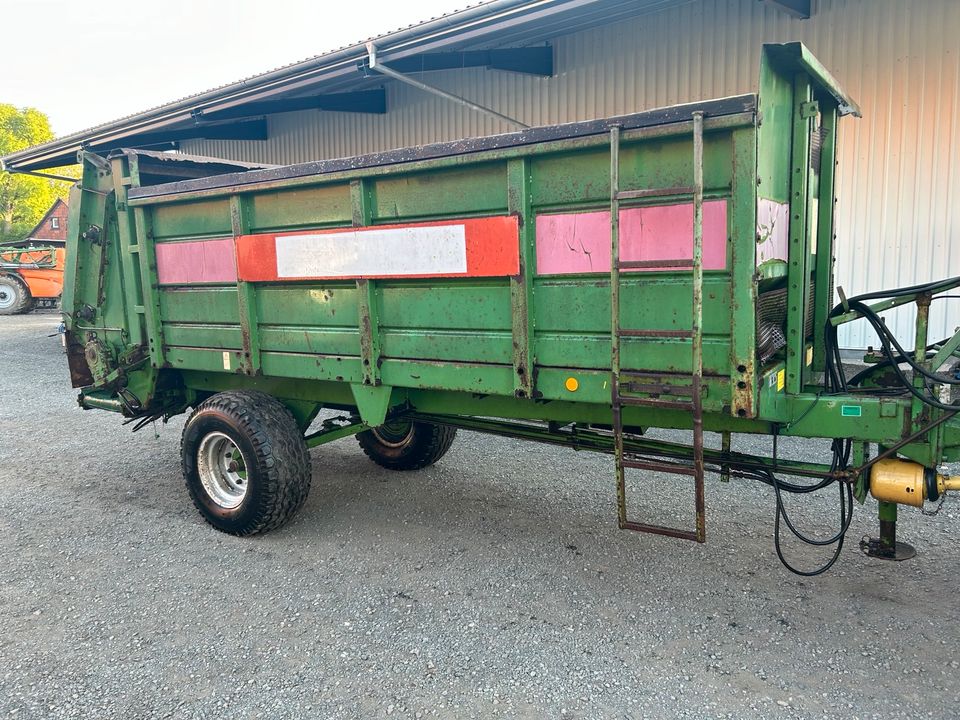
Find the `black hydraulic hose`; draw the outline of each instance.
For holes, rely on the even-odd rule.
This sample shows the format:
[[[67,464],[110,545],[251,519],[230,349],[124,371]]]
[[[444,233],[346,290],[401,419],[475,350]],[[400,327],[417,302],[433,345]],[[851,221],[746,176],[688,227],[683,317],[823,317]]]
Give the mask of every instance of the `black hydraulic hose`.
[[[893,370],[905,389],[929,406],[946,411],[956,411],[960,405],[943,403],[928,394],[922,393],[919,389],[914,387],[912,383],[895,361],[896,357],[890,347],[890,339],[901,355],[906,355],[905,351],[899,345],[879,318],[871,312],[865,316],[877,332],[880,338],[882,347]],[[906,362],[917,372],[938,382],[943,381],[940,377],[925,370],[914,361],[907,357]],[[946,384],[958,384],[960,381],[955,380]]]
[[[837,534],[832,538],[822,541],[817,541],[807,538],[797,531],[790,521],[782,501],[778,481],[772,475],[776,498],[776,508],[774,532],[774,544],[779,560],[791,572],[800,576],[811,577],[823,574],[833,566],[839,557],[843,547],[847,532],[852,521],[853,507],[852,489],[850,485],[841,483],[840,492],[840,505],[841,527]],[[796,568],[787,561],[782,551],[780,525],[781,517],[795,536],[808,544],[819,546],[836,543],[836,547],[830,559],[823,565],[813,570],[807,571]]]
[[[812,485],[804,486],[782,481],[774,473],[767,470],[751,470],[743,473],[745,477],[751,477],[773,487],[776,500],[774,531],[774,544],[779,560],[791,572],[799,576],[810,577],[822,574],[831,568],[839,557],[852,521],[854,503],[853,488],[850,482],[836,478],[826,478]],[[927,370],[918,364],[902,347],[874,310],[865,304],[867,300],[904,297],[908,295],[931,294],[960,285],[960,276],[935,282],[859,295],[834,308],[829,315],[824,331],[825,357],[825,392],[830,394],[851,392],[849,385],[858,385],[866,375],[875,371],[876,366],[859,373],[848,381],[843,370],[843,361],[837,339],[837,327],[830,320],[853,309],[869,321],[880,339],[885,358],[883,365],[890,365],[904,389],[890,388],[869,389],[877,394],[908,391],[927,405],[954,413],[960,409],[960,405],[951,405],[940,402],[932,396],[927,380],[950,385],[960,384],[960,380],[945,377]],[[800,532],[790,519],[783,501],[782,492],[809,493],[828,487],[833,481],[839,484],[840,501],[839,505],[840,523],[838,531],[830,537],[821,539],[810,537]],[[781,522],[803,543],[818,547],[836,545],[833,554],[824,565],[809,571],[796,568],[787,561],[781,548]],[[849,462],[852,444],[849,440],[835,439],[832,446],[833,456],[831,472],[846,469]],[[915,387],[900,367],[901,363],[907,363],[914,371],[923,376],[927,395]]]
[[[895,362],[895,358],[888,345],[893,345],[899,353],[896,357],[900,357],[916,371],[928,378],[942,384],[960,384],[960,380],[945,377],[927,370],[917,363],[898,342],[895,336],[891,333],[877,313],[864,304],[858,301],[851,301],[851,307],[856,306],[857,311],[864,315],[877,332],[888,356],[888,360],[892,363]]]
[[[900,362],[905,362],[924,377],[939,383],[951,385],[960,384],[960,380],[933,373],[918,365],[902,347],[874,310],[865,305],[864,301],[870,299],[900,297],[912,294],[934,293],[960,283],[960,276],[940,281],[891,290],[864,294],[848,299],[845,304],[838,305],[830,312],[829,319],[844,314],[852,308],[868,320],[880,339],[886,359],[885,363],[890,365],[904,389],[926,404],[938,409],[949,411],[957,411],[958,405],[945,404],[916,388],[899,367]],[[837,328],[828,320],[823,334],[826,347],[825,382],[828,392],[848,392],[848,382],[842,369],[842,359],[837,341]],[[897,353],[892,352],[891,345],[896,348]],[[859,374],[854,379],[860,380]]]
[[[927,405],[955,414],[960,406],[941,402],[933,396],[928,381],[949,385],[960,385],[960,380],[942,376],[923,367],[903,348],[876,312],[864,303],[868,300],[904,297],[908,295],[931,294],[954,287],[960,282],[960,276],[944,280],[886,291],[863,294],[849,299],[831,311],[824,329],[825,359],[825,390],[829,393],[850,392],[849,385],[857,385],[868,375],[876,370],[876,366],[860,372],[848,381],[845,375],[837,335],[837,327],[829,320],[852,310],[857,312],[870,323],[880,340],[885,359],[881,365],[890,367],[905,390]],[[795,574],[808,577],[825,573],[838,559],[852,520],[853,508],[853,489],[851,483],[836,480],[840,485],[840,528],[836,534],[826,539],[810,538],[798,531],[787,515],[782,496],[785,487],[775,474],[767,472],[764,481],[773,486],[776,497],[776,511],[774,527],[774,544],[779,559],[786,568]],[[780,529],[781,518],[797,539],[814,546],[837,544],[832,556],[823,566],[810,571],[800,570],[789,564],[782,552]],[[848,465],[852,443],[838,439],[833,442],[832,470],[845,469]],[[924,379],[925,393],[915,386],[900,367],[904,362]],[[897,391],[896,387],[872,389],[876,394]],[[831,481],[825,480],[810,486],[811,490],[826,487]],[[935,343],[924,350],[935,349]]]
[[[776,507],[774,529],[774,544],[779,560],[791,572],[800,576],[811,577],[824,573],[832,567],[839,557],[848,531],[852,521],[854,503],[851,484],[838,480],[831,480],[839,484],[840,500],[840,527],[836,534],[831,537],[823,539],[811,538],[800,532],[790,520],[783,502],[782,493],[782,483],[774,473],[768,473],[770,481],[774,488],[776,500]],[[787,561],[783,553],[781,543],[781,519],[795,537],[807,544],[820,547],[837,544],[830,559],[820,567],[807,571],[796,568]],[[833,458],[831,465],[832,472],[844,468],[848,465],[851,448],[850,441],[835,439],[832,444]],[[819,489],[828,485],[828,480],[809,487]]]

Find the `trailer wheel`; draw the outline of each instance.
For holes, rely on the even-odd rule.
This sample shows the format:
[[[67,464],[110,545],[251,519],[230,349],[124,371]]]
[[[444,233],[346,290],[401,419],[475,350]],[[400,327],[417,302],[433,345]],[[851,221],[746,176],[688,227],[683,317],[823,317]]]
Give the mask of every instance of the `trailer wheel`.
[[[304,504],[310,489],[311,477],[310,459],[304,438],[293,416],[281,402],[267,394],[257,391],[230,391],[217,394],[199,405],[187,422],[183,431],[181,447],[183,473],[190,496],[203,517],[219,531],[241,536],[264,532],[280,527]]]
[[[22,314],[30,311],[33,307],[34,302],[27,286],[18,276],[4,273],[0,278],[0,315]]]
[[[358,434],[357,439],[365,454],[377,464],[389,469],[402,471],[422,469],[434,463],[444,456],[451,446],[456,435],[456,428],[420,422],[406,421],[394,421]]]

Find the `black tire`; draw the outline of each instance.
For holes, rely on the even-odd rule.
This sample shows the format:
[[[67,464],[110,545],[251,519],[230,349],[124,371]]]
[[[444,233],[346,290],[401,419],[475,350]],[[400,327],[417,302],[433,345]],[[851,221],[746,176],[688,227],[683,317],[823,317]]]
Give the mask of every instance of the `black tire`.
[[[444,456],[451,446],[456,435],[456,428],[420,422],[395,421],[358,434],[357,439],[365,454],[377,464],[387,469],[405,471],[421,469],[434,463]]]
[[[181,445],[182,467],[187,488],[195,506],[212,526],[225,533],[244,536],[276,529],[288,521],[304,503],[309,493],[311,478],[310,458],[303,435],[290,411],[274,397],[260,391],[230,391],[217,394],[200,404],[185,424]],[[225,466],[218,447],[229,450],[230,456],[238,450],[241,457]],[[209,467],[212,453],[217,453],[218,462],[215,468]],[[221,503],[216,500],[214,487],[221,487]],[[224,494],[231,492],[230,501],[223,501]],[[234,445],[231,450],[224,436]]]
[[[10,315],[26,313],[33,309],[34,301],[25,282],[15,274],[0,274],[0,315]]]

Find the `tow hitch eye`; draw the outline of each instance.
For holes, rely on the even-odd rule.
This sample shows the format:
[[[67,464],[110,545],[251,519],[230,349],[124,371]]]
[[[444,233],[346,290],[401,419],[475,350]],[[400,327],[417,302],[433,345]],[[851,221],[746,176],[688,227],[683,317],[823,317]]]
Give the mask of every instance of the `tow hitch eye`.
[[[897,459],[885,459],[876,463],[871,469],[870,482],[870,492],[879,501],[921,507],[925,500],[937,501],[944,492],[951,490],[960,490],[960,476],[945,476],[914,462]]]

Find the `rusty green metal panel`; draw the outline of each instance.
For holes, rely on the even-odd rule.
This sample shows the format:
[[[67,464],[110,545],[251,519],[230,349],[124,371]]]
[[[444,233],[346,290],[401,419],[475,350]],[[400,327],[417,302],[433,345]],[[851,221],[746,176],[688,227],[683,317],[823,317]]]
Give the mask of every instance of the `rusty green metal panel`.
[[[231,199],[215,199],[156,207],[151,213],[151,227],[154,240],[159,242],[168,239],[178,240],[192,238],[225,236],[233,233]]]
[[[435,217],[466,216],[503,212],[507,207],[507,187],[505,162],[471,163],[470,167],[441,168],[422,172],[403,173],[376,179],[369,219],[377,223]]]
[[[359,321],[357,305],[358,299],[356,284],[352,282],[331,282],[322,284],[308,283],[295,285],[264,285],[257,294],[258,316],[264,326],[290,325],[307,328],[350,327],[356,331]]]
[[[164,322],[174,322],[185,323],[201,321],[206,323],[233,324],[239,328],[239,307],[236,286],[227,287],[189,287],[163,288],[159,294],[160,315]]]
[[[313,228],[348,225],[351,221],[353,210],[350,188],[343,185],[335,185],[286,190],[272,193],[249,193],[248,217],[252,233],[281,229]]]

